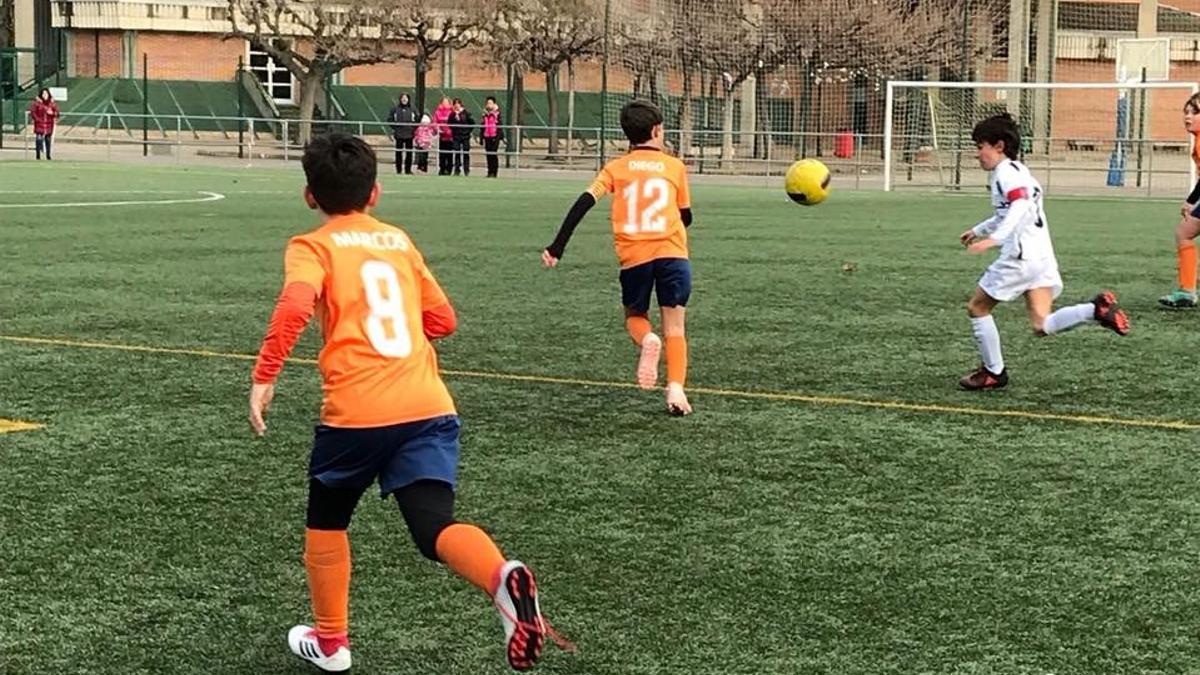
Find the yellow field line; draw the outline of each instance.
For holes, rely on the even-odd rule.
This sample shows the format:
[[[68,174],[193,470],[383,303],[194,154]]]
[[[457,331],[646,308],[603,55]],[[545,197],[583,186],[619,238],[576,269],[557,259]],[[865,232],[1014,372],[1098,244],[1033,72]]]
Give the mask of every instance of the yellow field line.
[[[25,422],[14,420],[0,419],[0,435],[11,432],[28,431],[40,429],[45,425],[35,423]]]
[[[1071,414],[1008,409],[993,409],[954,405],[813,395],[796,393],[703,387],[691,387],[688,392],[702,395],[761,400],[804,403],[816,405],[867,408],[912,412],[994,417],[1100,425],[1192,431],[1200,429],[1200,421],[1127,418],[1098,415]],[[253,361],[256,355],[207,350],[158,347],[52,338],[0,335],[2,341],[26,344],[231,359]],[[637,388],[635,383],[512,373],[463,370],[442,370],[446,376],[504,381],[626,389]],[[291,363],[315,364],[317,360],[305,358],[290,358]]]

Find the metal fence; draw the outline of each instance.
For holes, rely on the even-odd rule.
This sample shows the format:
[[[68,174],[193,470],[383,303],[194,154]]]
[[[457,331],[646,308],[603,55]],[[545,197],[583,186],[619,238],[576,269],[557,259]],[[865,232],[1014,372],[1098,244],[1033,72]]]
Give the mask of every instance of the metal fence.
[[[285,165],[299,160],[303,150],[297,139],[298,120],[225,117],[148,116],[116,113],[69,114],[64,114],[54,136],[56,158],[189,164],[220,163],[247,166]],[[684,159],[691,175],[753,185],[776,186],[792,162],[803,156],[819,158],[830,167],[838,188],[882,189],[884,162],[882,134],[689,131],[668,130],[667,145]],[[1047,188],[1061,194],[1117,194],[1133,196],[1180,196],[1187,192],[1191,164],[1185,141],[1132,140],[1143,160],[1122,188],[1106,186],[1111,148],[1132,142],[1111,137],[1081,138],[1030,138],[1037,151],[1022,157]],[[610,158],[624,151],[629,143],[593,127],[508,126],[497,155],[504,172],[562,171],[593,172],[600,168],[602,156]],[[927,138],[897,135],[892,139],[894,188],[955,189],[947,167],[957,163],[964,167],[960,184],[968,188],[986,186],[986,173],[973,164],[967,139],[928,152],[906,153],[905,149],[925,143]],[[382,164],[393,164],[395,148],[391,126],[374,121],[315,121],[314,132],[340,130],[363,137],[376,149]],[[16,145],[10,135],[4,155],[33,159],[35,140],[31,124],[24,125]],[[474,173],[484,174],[485,150],[473,140],[469,156]],[[428,155],[430,173],[435,173],[440,151],[436,140]],[[554,131],[559,135],[558,152],[550,154],[546,138]],[[722,157],[721,148],[732,134],[733,153]]]

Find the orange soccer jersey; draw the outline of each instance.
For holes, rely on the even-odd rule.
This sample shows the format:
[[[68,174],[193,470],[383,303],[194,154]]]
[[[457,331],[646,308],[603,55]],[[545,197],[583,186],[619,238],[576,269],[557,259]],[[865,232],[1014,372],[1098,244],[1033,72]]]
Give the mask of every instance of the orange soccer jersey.
[[[634,148],[631,152],[605,164],[588,191],[597,201],[606,194],[613,194],[612,221],[616,251],[622,270],[659,258],[688,258],[687,235],[680,210],[690,208],[690,194],[684,163],[660,150],[649,148]]]
[[[384,426],[455,414],[454,403],[438,371],[437,355],[423,328],[423,313],[449,304],[446,296],[410,239],[403,231],[364,214],[336,216],[317,230],[290,240],[285,257],[285,288],[294,283],[305,283],[318,291],[317,314],[320,318],[324,342],[319,359],[324,394],[320,421],[328,426],[354,428]]]

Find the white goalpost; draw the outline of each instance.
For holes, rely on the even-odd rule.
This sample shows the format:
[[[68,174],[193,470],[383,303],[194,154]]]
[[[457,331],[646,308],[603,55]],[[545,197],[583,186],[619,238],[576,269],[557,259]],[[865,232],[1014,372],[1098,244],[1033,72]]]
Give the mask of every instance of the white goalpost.
[[[1175,176],[1184,192],[1196,181],[1196,169],[1190,158],[1193,138],[1182,129],[1182,107],[1187,98],[1200,90],[1196,82],[1144,81],[1160,74],[1143,67],[1137,74],[1139,81],[1074,83],[889,81],[886,86],[883,150],[883,179],[885,192],[902,186],[957,188],[984,184],[985,178],[974,160],[974,146],[969,137],[976,121],[1006,110],[1022,125],[1022,158],[1034,170],[1051,169],[1061,182],[1080,189],[1126,187],[1127,179],[1148,190],[1155,177]],[[1129,45],[1145,53],[1155,45]],[[1129,79],[1128,71],[1117,78]]]

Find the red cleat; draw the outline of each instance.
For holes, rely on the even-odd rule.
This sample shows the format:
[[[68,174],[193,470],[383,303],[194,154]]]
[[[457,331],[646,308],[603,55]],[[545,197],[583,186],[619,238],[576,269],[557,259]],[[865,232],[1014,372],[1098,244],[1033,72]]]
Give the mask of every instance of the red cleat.
[[[1128,335],[1131,327],[1127,314],[1119,307],[1116,295],[1111,291],[1102,291],[1093,300],[1095,307],[1094,319],[1102,326],[1122,336]]]
[[[994,389],[1005,387],[1009,380],[1006,369],[997,374],[993,374],[982,365],[977,370],[963,377],[959,381],[959,386],[963,389],[972,391]]]

